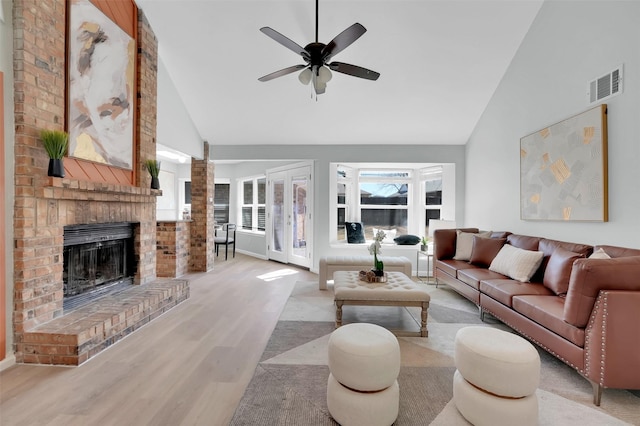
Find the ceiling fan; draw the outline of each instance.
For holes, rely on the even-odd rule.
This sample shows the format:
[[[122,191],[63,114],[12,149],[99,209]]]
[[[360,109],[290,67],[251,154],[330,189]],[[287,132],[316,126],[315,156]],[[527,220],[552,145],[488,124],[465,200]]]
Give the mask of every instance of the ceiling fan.
[[[269,27],[260,28],[260,31],[302,57],[305,63],[288,67],[261,77],[257,80],[264,82],[298,71],[303,70],[299,75],[299,80],[305,85],[312,82],[316,95],[325,93],[327,82],[331,80],[332,76],[331,70],[345,74],[369,80],[377,80],[380,74],[376,72],[362,67],[341,62],[329,62],[331,58],[353,43],[367,31],[359,22],[352,25],[339,34],[326,45],[318,41],[318,0],[316,0],[315,42],[309,43],[304,48],[280,33]]]

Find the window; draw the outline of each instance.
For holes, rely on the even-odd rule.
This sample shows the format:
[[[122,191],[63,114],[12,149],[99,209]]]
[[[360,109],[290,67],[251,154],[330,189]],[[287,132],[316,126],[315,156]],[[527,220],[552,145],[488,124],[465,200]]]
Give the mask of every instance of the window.
[[[373,239],[373,228],[395,229],[397,235],[408,234],[409,203],[410,193],[413,185],[410,171],[392,170],[360,170],[358,174],[359,200],[360,220],[365,225],[365,239]]]
[[[331,220],[335,230],[334,241],[344,241],[346,237],[344,227],[344,221],[356,221],[363,222],[367,241],[373,239],[373,227],[385,230],[395,230],[395,235],[410,234],[420,236],[428,236],[428,224],[431,219],[440,219],[443,208],[443,165],[417,164],[391,164],[382,166],[378,164],[348,163],[350,164],[331,164],[335,169],[335,185],[331,186],[335,193],[331,197],[334,215]],[[446,211],[451,212],[455,206],[447,206]],[[454,165],[449,165],[451,170],[455,170]],[[451,181],[455,180],[452,173]]]
[[[347,173],[351,173],[353,171],[345,167],[338,168],[336,202],[338,237],[339,240],[345,240],[346,238],[345,222],[348,217],[348,206],[347,197],[350,192],[351,184],[351,180]]]
[[[263,232],[265,231],[266,217],[266,178],[264,177],[242,180],[240,187],[242,191],[241,198],[242,202],[241,211],[241,219],[242,229]]]
[[[230,189],[230,183],[215,183],[214,186],[214,220],[219,224],[229,223],[229,211]]]
[[[441,218],[443,176],[442,167],[438,166],[421,170],[421,179],[424,190],[424,201],[423,208],[425,212],[425,218],[423,234],[425,236],[429,235],[429,222],[432,218],[437,220]]]

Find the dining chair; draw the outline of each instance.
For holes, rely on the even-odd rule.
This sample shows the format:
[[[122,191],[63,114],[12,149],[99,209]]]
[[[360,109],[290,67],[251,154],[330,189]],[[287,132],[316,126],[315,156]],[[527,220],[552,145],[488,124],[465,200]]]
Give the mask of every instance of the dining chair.
[[[222,225],[221,229],[217,230],[214,238],[215,248],[215,253],[217,257],[219,253],[219,246],[224,245],[225,247],[225,260],[229,259],[228,258],[228,253],[229,245],[233,245],[233,256],[235,259],[235,250],[236,228],[235,224],[228,223]]]

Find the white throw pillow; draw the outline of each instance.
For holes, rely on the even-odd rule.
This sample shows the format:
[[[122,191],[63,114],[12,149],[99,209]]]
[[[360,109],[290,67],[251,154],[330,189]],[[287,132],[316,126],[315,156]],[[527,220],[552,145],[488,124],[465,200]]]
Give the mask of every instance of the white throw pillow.
[[[540,266],[544,256],[543,251],[533,251],[525,250],[505,244],[493,260],[489,266],[489,270],[508,276],[513,279],[523,282],[528,282]]]
[[[603,248],[600,248],[594,252],[591,256],[588,257],[591,259],[610,259],[610,256],[605,252]]]
[[[383,243],[395,244],[394,239],[395,237],[396,239],[397,230],[395,229],[390,229],[388,230],[382,229],[383,232],[385,232],[385,237],[382,242]],[[373,228],[373,232],[374,238],[377,233],[379,229],[377,228]]]
[[[464,232],[457,229],[456,252],[453,258],[455,260],[469,261],[471,257],[473,245],[473,237],[476,236],[486,238],[490,238],[492,232],[490,231],[475,233]]]

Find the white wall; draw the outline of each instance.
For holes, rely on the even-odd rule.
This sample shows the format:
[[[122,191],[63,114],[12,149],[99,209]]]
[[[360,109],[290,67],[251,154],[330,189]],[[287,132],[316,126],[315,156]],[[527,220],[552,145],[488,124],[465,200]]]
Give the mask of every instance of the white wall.
[[[638,185],[640,178],[640,1],[556,1],[545,2],[466,146],[466,207],[463,225],[495,230],[507,230],[518,233],[591,244],[601,243],[640,248],[640,192]],[[586,96],[587,82],[613,69],[624,63],[624,93],[608,100],[609,212],[609,223],[520,221],[519,186],[519,156],[520,138],[590,108]]]
[[[161,58],[159,58],[158,63],[157,90],[157,129],[156,142],[198,159],[203,159],[203,141],[195,127],[189,115],[186,110],[185,106],[169,75]]]
[[[416,145],[393,145],[392,142],[388,145],[381,146],[353,145],[333,145],[295,146],[290,145],[272,146],[261,145],[247,146],[215,145],[211,151],[211,160],[291,160],[289,161],[315,160],[314,204],[316,218],[328,218],[330,214],[329,183],[330,162],[393,162],[397,163],[408,162],[451,163],[455,164],[456,199],[456,221],[462,223],[465,206],[464,195],[465,171],[464,146]],[[339,254],[329,244],[329,220],[314,220],[314,248],[314,264],[311,269],[317,270],[319,258],[331,254]],[[415,263],[416,246],[406,247],[389,248],[387,255],[405,255]],[[240,174],[236,176],[249,176],[256,173],[246,173],[258,169],[255,163],[248,162],[233,166]],[[225,175],[223,166],[216,166],[216,177]],[[353,247],[345,249],[348,254],[354,254]],[[239,236],[237,246],[241,248],[241,241]],[[367,254],[366,248],[362,247],[362,254]]]
[[[2,168],[4,175],[6,192],[0,195],[0,200],[5,209],[5,231],[6,239],[0,243],[5,245],[6,261],[6,275],[0,278],[6,282],[5,306],[6,318],[6,351],[7,357],[4,361],[0,360],[0,371],[14,363],[13,348],[13,323],[12,319],[13,313],[13,251],[12,242],[14,237],[13,232],[14,179],[14,136],[13,77],[13,52],[12,1],[0,0],[0,70],[4,75],[4,133],[5,149],[4,153],[5,163]]]

